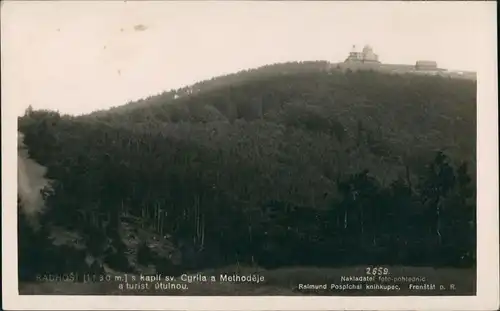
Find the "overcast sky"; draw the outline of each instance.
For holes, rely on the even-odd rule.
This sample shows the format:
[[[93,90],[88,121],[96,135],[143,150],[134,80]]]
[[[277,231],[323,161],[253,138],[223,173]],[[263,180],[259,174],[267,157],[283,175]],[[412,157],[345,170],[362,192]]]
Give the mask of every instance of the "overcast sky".
[[[36,108],[53,109],[64,113],[79,114],[107,108],[219,75],[271,63],[298,60],[314,60],[343,61],[354,44],[361,46],[370,43],[382,62],[414,64],[418,59],[435,60],[443,68],[477,71],[481,60],[481,49],[486,48],[496,16],[494,2],[442,2],[438,3],[404,2],[239,2],[187,2],[175,1],[137,2],[100,1],[78,2],[74,1],[6,2],[2,4],[2,104],[15,105],[20,115],[29,104]]]

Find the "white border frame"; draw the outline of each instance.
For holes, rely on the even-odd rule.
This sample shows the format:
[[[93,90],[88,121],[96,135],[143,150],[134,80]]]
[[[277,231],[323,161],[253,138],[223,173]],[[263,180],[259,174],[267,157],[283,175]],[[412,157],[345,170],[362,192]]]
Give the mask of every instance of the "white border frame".
[[[92,309],[125,310],[139,309],[158,310],[381,310],[431,310],[493,310],[499,308],[499,266],[498,191],[498,103],[496,15],[496,2],[482,2],[491,9],[491,20],[484,22],[484,33],[477,34],[484,37],[485,45],[482,49],[482,62],[477,74],[478,81],[477,112],[477,185],[478,189],[477,246],[477,296],[465,297],[281,297],[226,297],[222,296],[206,297],[110,296],[22,296],[18,295],[17,262],[17,240],[10,237],[17,236],[16,200],[17,162],[16,154],[17,146],[17,117],[14,103],[9,102],[9,77],[2,76],[2,226],[2,270],[3,308],[10,310],[88,310]],[[1,48],[8,44],[6,41]]]

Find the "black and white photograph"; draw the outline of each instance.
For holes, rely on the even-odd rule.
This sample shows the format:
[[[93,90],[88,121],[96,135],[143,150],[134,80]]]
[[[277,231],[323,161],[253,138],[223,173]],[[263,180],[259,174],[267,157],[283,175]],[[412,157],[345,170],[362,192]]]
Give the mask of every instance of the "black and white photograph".
[[[498,307],[499,285],[497,47],[495,2],[327,1],[4,1],[1,8],[2,108],[2,192],[3,290],[8,309],[141,308],[235,310],[418,309],[491,310]]]

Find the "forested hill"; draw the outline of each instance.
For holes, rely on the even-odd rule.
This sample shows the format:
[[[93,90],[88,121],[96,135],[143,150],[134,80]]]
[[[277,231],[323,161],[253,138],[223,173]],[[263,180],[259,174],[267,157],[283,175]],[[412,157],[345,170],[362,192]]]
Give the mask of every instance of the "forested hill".
[[[389,75],[368,71],[346,74],[336,71],[326,70],[328,62],[307,62],[270,65],[198,83],[182,89],[166,93],[96,114],[82,117],[93,118],[115,125],[121,123],[128,127],[133,124],[135,129],[158,126],[165,127],[183,127],[182,123],[188,122],[197,129],[215,125],[233,127],[235,121],[271,124],[334,136],[336,141],[354,142],[355,136],[382,158],[408,156],[416,158],[429,154],[430,150],[443,150],[473,162],[475,154],[476,82],[437,77],[406,75]],[[383,144],[388,144],[399,150],[390,150]]]
[[[137,227],[155,234],[178,250],[182,259],[176,263],[165,256],[153,257],[158,271],[174,265],[180,269],[194,269],[243,262],[269,267],[292,265],[401,264],[408,265],[473,265],[475,254],[475,187],[476,81],[409,75],[388,75],[369,71],[352,72],[328,71],[315,63],[269,67],[270,75],[254,71],[252,80],[244,73],[198,84],[197,90],[174,99],[173,92],[119,109],[78,117],[62,116],[54,112],[29,110],[18,121],[32,159],[48,168],[47,177],[54,180],[53,190],[47,197],[47,210],[42,221],[46,228],[58,227],[78,233],[85,251],[73,256],[91,256],[119,270],[136,270],[135,260],[123,258],[132,236],[138,236]],[[137,253],[143,262],[152,249],[147,240]],[[34,247],[32,236],[21,242],[21,248]],[[19,256],[27,270],[34,269],[28,258]],[[135,232],[124,237],[125,227]],[[37,256],[50,256],[40,249]],[[51,260],[61,255],[54,251]]]

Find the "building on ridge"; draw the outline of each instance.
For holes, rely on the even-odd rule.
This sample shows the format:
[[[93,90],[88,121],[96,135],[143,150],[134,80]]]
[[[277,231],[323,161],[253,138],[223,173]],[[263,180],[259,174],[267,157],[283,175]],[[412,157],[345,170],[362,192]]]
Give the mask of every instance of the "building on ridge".
[[[404,74],[433,75],[454,78],[461,78],[473,80],[477,80],[477,76],[475,72],[451,71],[438,67],[437,61],[427,60],[419,60],[412,64],[392,64],[380,63],[378,54],[375,54],[371,46],[365,45],[362,51],[357,50],[355,44],[344,62],[336,63],[330,63],[327,68],[340,70],[344,71],[348,70],[352,71],[365,70],[369,70],[394,74]]]
[[[352,51],[350,52],[348,58],[344,61],[347,62],[368,63],[380,63],[378,59],[378,55],[374,53],[372,48],[368,45],[367,45],[363,48],[362,52],[358,52],[355,45],[354,44]]]

